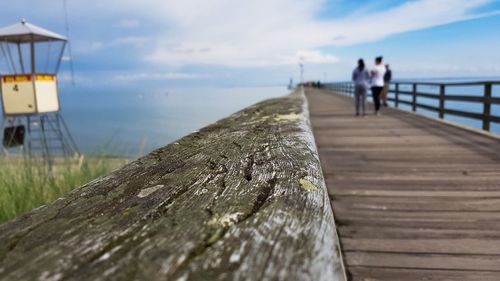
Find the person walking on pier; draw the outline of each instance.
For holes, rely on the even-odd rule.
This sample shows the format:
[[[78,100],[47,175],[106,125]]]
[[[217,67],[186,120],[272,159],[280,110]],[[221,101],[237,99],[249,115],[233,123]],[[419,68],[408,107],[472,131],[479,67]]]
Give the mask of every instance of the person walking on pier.
[[[360,109],[363,116],[365,116],[365,111],[366,95],[369,84],[370,75],[369,74],[365,67],[364,59],[358,59],[358,66],[354,70],[352,74],[352,80],[354,83],[355,89],[354,93],[355,97],[356,117],[360,115]]]
[[[388,64],[385,65],[386,71],[383,77],[384,79],[384,86],[383,90],[381,94],[381,100],[383,105],[387,107],[388,106],[387,101],[388,97],[388,93],[390,85],[390,83],[392,79],[392,72],[390,69],[390,65]]]
[[[382,56],[380,56],[375,58],[375,66],[371,71],[370,75],[371,79],[371,88],[373,100],[375,108],[375,113],[378,117],[379,114],[380,106],[380,95],[383,89],[384,85],[384,75],[386,71],[385,67],[382,63]]]

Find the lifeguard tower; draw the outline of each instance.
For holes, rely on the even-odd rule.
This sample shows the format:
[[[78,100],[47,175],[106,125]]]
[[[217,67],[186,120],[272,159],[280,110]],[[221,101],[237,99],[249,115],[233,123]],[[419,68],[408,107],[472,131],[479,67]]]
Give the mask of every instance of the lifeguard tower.
[[[67,41],[65,37],[22,20],[20,23],[5,27],[0,29],[0,89],[3,114],[2,126],[3,136],[2,144],[4,153],[8,154],[12,150],[20,148],[22,152],[32,156],[41,156],[50,163],[54,156],[71,156],[80,153],[60,113],[60,106],[57,88],[57,75]]]

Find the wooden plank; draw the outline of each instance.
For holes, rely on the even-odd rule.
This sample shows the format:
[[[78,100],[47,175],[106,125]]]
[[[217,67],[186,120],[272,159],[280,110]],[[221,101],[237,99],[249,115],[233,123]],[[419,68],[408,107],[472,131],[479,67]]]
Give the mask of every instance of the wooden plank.
[[[327,179],[327,185],[331,194],[335,194],[341,192],[345,189],[374,190],[396,190],[401,191],[408,190],[412,191],[417,190],[423,191],[427,190],[444,191],[498,191],[500,186],[496,177],[461,177],[446,177],[438,176],[422,178],[414,175],[407,177],[393,177],[389,180],[383,178],[379,178],[363,176],[355,177],[356,176],[348,177],[334,174],[336,175],[330,175]]]
[[[431,166],[425,162],[413,161],[415,162],[405,161],[380,161],[375,165],[363,165],[363,161],[357,160],[346,161],[341,163],[337,162],[335,157],[324,157],[324,162],[331,167],[332,170],[339,172],[347,171],[348,172],[371,173],[383,172],[386,174],[398,174],[402,172],[413,173],[425,173],[427,172],[456,174],[457,172],[462,172],[466,177],[469,173],[482,172],[488,172],[500,175],[500,164],[489,164],[477,163],[480,161],[471,161],[471,163],[450,164],[453,159],[448,159],[449,163],[437,161]]]
[[[40,208],[0,226],[0,280],[345,280],[336,236],[333,216],[308,121],[303,95],[298,92],[293,95],[257,104],[151,153],[108,175],[91,182],[49,205]]]
[[[341,173],[337,173],[336,170],[330,167],[325,167],[324,172],[328,177],[332,177],[335,179],[353,179],[376,180],[387,180],[385,181],[393,180],[416,179],[439,178],[453,180],[453,179],[468,178],[480,180],[497,180],[500,176],[500,171],[493,170],[487,171],[474,171],[470,172],[466,170],[444,171],[439,172],[429,171],[420,171],[417,173],[414,171],[400,171],[397,173],[387,173],[376,171],[360,171],[348,170]]]
[[[370,128],[369,135],[374,137],[381,136],[387,136],[388,133],[395,136],[399,136],[403,135],[408,136],[419,136],[426,133],[424,130],[416,128],[404,128],[398,127],[398,129],[394,129],[394,127],[386,126],[389,128]],[[339,128],[334,128],[330,127],[322,127],[314,128],[314,132],[321,138],[331,138],[339,136]],[[341,129],[342,131],[352,137],[364,137],[368,135],[368,132],[365,130],[359,130],[358,128],[346,127]]]
[[[371,226],[359,225],[351,225],[349,226],[341,226],[339,229],[340,236],[343,238],[370,238],[387,239],[391,238],[400,239],[481,239],[479,238],[488,240],[495,239],[500,239],[500,233],[498,230],[490,229],[446,229],[432,228],[409,228],[404,226],[396,227],[394,226],[390,227],[378,225]]]
[[[500,191],[455,191],[415,190],[417,191],[409,190],[377,190],[355,189],[344,189],[337,192],[332,196],[362,196],[371,197],[375,196],[382,197],[386,197],[388,201],[392,197],[427,197],[434,198],[438,197],[449,198],[453,197],[458,198],[500,198]]]
[[[489,157],[479,157],[472,151],[455,147],[434,146],[421,152],[414,147],[410,149],[406,146],[399,147],[397,146],[392,146],[388,149],[349,148],[348,146],[337,146],[335,150],[329,147],[324,147],[319,150],[322,155],[322,159],[328,160],[335,164],[335,159],[342,159],[341,164],[345,162],[347,164],[356,161],[365,161],[357,164],[372,165],[374,161],[378,163],[391,162],[386,164],[392,164],[396,166],[403,162],[406,164],[417,163],[426,163],[429,167],[429,161],[439,164],[446,163],[447,160],[449,165],[458,164],[466,164],[470,161],[481,164],[492,164],[497,165],[500,158],[493,154]]]
[[[363,219],[373,217],[382,222],[386,221],[417,222],[421,221],[423,222],[427,221],[447,223],[458,222],[468,223],[485,222],[489,221],[492,223],[496,222],[500,220],[500,212],[494,212],[458,211],[430,211],[426,210],[416,211],[395,211],[378,209],[380,210],[352,209],[336,207],[335,202],[333,204],[335,212],[341,218]]]
[[[415,253],[438,254],[459,254],[496,255],[500,255],[500,241],[497,239],[467,239],[463,238],[453,239],[399,239],[393,238],[389,239],[371,238],[342,238],[342,249],[347,252],[354,251],[359,252],[363,251],[374,252],[397,253]]]
[[[339,227],[349,226],[353,226],[388,227],[403,228],[416,229],[429,228],[438,229],[461,230],[465,229],[470,230],[491,230],[500,231],[500,220],[482,219],[483,220],[465,219],[461,219],[457,218],[453,220],[442,219],[433,219],[429,218],[419,219],[386,217],[382,219],[366,218],[355,216],[345,216],[342,214],[336,216],[336,222]]]
[[[373,226],[377,225],[384,226],[391,226],[415,228],[424,228],[428,227],[432,228],[451,229],[500,229],[500,212],[474,212],[466,211],[454,212],[444,211],[440,212],[422,211],[417,212],[413,211],[406,211],[362,210],[344,209],[335,207],[335,202],[333,202],[334,207],[334,211],[337,217],[337,223],[341,225],[354,225]]]
[[[349,273],[352,281],[425,281],[494,281],[498,281],[500,276],[498,272],[494,271],[482,271],[450,270],[439,270],[417,269],[382,268],[364,267],[351,267]]]
[[[443,270],[463,270],[486,271],[498,271],[497,274],[500,274],[499,268],[500,260],[500,255],[453,255],[431,254],[415,254],[393,253],[367,252],[354,252],[344,251],[345,260],[348,267],[355,266],[366,266],[373,267],[396,268],[424,269]]]
[[[337,195],[334,196],[335,200],[335,207],[342,209],[377,210],[398,211],[412,211],[416,212],[424,210],[429,211],[478,211],[489,212],[496,211],[500,212],[500,198],[492,198],[448,197],[391,197],[389,198],[384,196],[376,197],[371,197],[347,196],[345,197]]]

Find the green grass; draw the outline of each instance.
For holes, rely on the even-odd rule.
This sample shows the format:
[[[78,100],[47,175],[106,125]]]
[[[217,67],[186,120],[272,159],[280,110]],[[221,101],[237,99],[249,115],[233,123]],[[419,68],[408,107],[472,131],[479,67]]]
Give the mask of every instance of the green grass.
[[[0,158],[0,223],[4,222],[40,206],[52,202],[66,193],[100,176],[108,173],[112,170],[126,163],[128,159],[112,158],[101,156],[69,161],[58,160],[54,165],[52,173],[48,172],[46,166],[41,162],[34,159],[25,159],[21,157]]]

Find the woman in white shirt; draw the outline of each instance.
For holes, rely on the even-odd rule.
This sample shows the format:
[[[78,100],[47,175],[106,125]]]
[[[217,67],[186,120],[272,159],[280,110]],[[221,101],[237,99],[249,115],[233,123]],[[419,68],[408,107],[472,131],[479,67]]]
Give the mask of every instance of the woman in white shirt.
[[[382,56],[378,56],[380,57],[375,58],[375,67],[371,70],[370,74],[371,78],[371,88],[373,100],[375,108],[375,114],[379,116],[380,104],[380,95],[383,89],[384,85],[384,75],[386,70],[384,65],[382,63]]]

